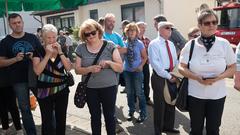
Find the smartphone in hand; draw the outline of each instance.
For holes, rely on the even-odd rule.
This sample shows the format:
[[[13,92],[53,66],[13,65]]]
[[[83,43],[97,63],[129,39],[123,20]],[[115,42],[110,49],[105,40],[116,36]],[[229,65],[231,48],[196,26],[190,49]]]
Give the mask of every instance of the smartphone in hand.
[[[215,79],[217,77],[202,77],[203,80],[211,79]]]

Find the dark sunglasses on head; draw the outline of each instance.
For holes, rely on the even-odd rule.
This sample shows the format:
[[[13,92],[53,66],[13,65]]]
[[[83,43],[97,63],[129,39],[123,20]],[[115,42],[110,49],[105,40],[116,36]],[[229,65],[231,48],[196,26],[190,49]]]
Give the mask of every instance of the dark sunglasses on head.
[[[89,37],[90,35],[95,36],[97,31],[98,30],[96,30],[86,33],[85,31],[84,35],[85,37]]]
[[[216,21],[208,21],[201,23],[205,26],[210,26],[212,24],[213,25],[217,25],[218,23],[218,21],[214,20]]]

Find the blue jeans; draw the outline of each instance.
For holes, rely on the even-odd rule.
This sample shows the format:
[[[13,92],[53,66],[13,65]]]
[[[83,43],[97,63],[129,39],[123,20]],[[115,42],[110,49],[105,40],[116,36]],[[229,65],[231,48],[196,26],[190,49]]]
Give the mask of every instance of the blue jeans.
[[[18,104],[22,115],[22,119],[24,127],[26,131],[27,135],[36,135],[36,130],[34,121],[32,115],[30,107],[30,103],[29,94],[28,84],[26,83],[17,83],[13,85],[13,88],[16,94],[17,100],[18,98]]]
[[[147,116],[146,109],[146,102],[143,88],[142,87],[143,77],[143,73],[141,72],[132,72],[124,71],[125,82],[126,84],[127,97],[129,109],[129,114],[133,114],[134,113],[136,108],[135,107],[135,94],[138,97],[139,101],[140,116],[142,117],[146,117]]]

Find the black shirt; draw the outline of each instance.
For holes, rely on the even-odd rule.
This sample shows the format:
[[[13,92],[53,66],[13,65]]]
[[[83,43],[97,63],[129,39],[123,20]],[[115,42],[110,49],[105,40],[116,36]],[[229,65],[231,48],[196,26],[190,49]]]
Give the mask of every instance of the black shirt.
[[[15,38],[9,35],[6,36],[0,43],[0,57],[14,58],[20,52],[26,53],[28,52],[32,52],[41,45],[39,41],[35,35],[29,33],[25,33],[23,37],[19,38]],[[17,83],[24,82],[28,82],[28,67],[30,62],[33,62],[29,59],[25,58],[23,60],[13,64],[8,67],[9,71],[9,74],[5,76],[7,77],[11,77],[10,78],[11,83]]]
[[[3,67],[5,68],[0,68],[0,87],[5,87],[10,86],[10,78],[8,77],[9,75],[8,67]]]

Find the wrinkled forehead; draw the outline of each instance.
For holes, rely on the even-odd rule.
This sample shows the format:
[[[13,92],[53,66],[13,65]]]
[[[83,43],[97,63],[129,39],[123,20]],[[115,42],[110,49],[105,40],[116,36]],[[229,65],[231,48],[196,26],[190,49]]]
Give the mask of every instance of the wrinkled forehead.
[[[111,16],[110,16],[106,18],[105,17],[105,21],[111,21],[111,22],[115,21],[115,17]]]
[[[45,31],[42,33],[44,38],[45,36],[46,38],[51,37],[57,37],[57,33],[53,31]]]

